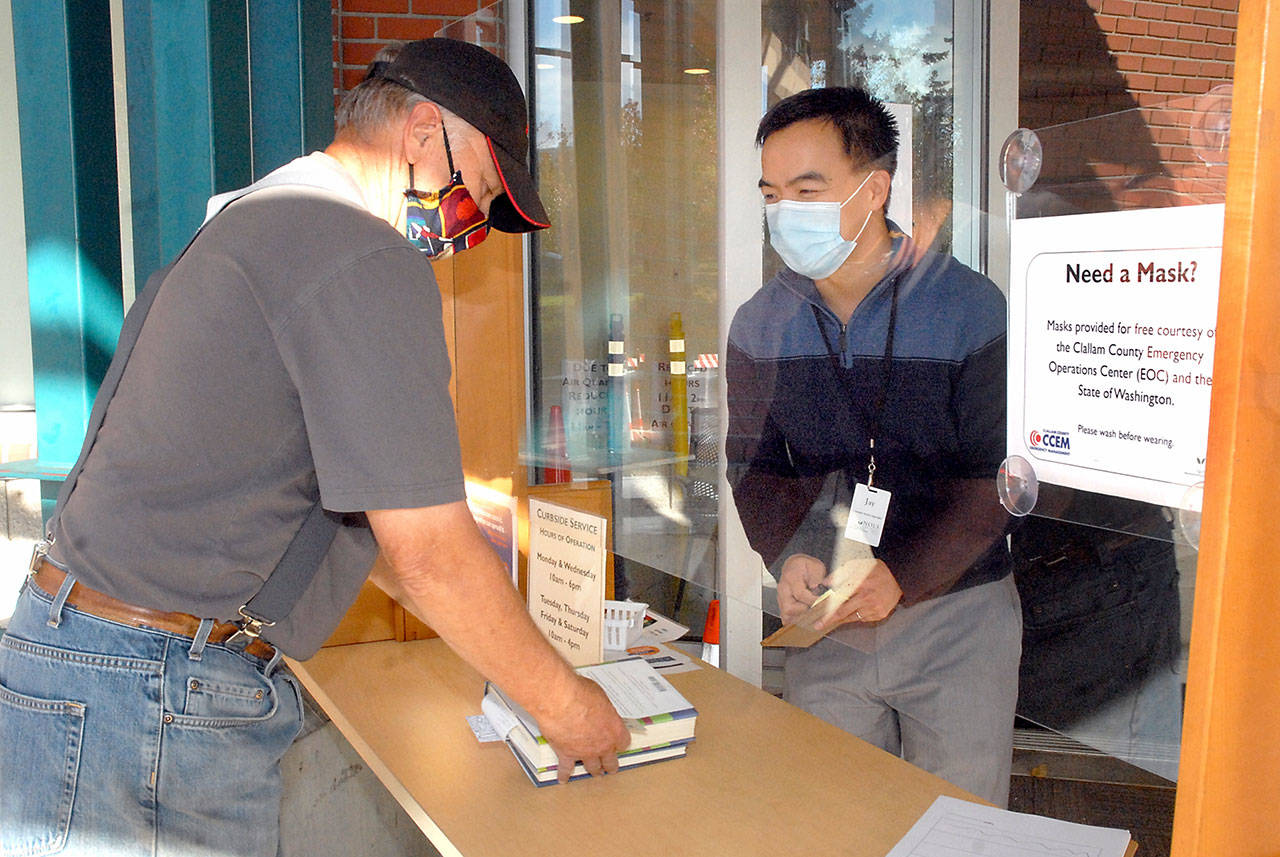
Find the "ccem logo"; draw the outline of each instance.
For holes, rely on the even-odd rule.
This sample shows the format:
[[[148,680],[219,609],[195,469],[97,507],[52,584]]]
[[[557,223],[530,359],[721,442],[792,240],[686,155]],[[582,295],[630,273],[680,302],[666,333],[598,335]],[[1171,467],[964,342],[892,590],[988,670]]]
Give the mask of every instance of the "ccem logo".
[[[1029,446],[1031,450],[1047,452],[1060,455],[1070,455],[1070,440],[1069,433],[1060,431],[1044,431],[1032,430],[1029,435]]]

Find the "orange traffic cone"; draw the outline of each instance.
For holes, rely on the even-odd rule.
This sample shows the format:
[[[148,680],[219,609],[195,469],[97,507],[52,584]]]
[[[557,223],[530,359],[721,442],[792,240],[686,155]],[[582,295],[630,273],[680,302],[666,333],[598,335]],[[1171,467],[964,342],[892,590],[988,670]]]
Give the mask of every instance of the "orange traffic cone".
[[[550,421],[545,448],[549,461],[543,468],[543,482],[547,484],[566,483],[571,481],[571,473],[567,467],[568,459],[562,409],[560,405],[551,405],[550,410]]]
[[[720,609],[719,599],[710,601],[704,626],[701,659],[711,665],[720,667],[719,655]]]

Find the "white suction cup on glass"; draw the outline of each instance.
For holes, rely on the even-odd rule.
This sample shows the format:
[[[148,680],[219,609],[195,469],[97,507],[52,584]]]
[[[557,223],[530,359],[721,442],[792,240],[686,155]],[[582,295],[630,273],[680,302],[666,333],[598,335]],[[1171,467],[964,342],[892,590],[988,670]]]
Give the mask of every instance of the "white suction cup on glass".
[[[1003,144],[999,165],[1001,180],[1009,192],[1020,195],[1030,189],[1037,180],[1043,164],[1043,148],[1038,135],[1030,129],[1020,128],[1012,132]]]
[[[1197,98],[1194,107],[1195,114],[1189,133],[1190,142],[1196,154],[1206,165],[1219,166],[1226,165],[1231,123],[1232,84],[1220,84]]]
[[[997,477],[997,490],[1001,504],[1011,515],[1022,517],[1031,513],[1037,503],[1039,490],[1038,479],[1031,463],[1021,456],[1014,455],[1006,458],[999,470]]]
[[[1180,539],[1198,551],[1200,542],[1201,516],[1203,497],[1203,483],[1197,483],[1188,488],[1175,514],[1175,525],[1177,534]]]

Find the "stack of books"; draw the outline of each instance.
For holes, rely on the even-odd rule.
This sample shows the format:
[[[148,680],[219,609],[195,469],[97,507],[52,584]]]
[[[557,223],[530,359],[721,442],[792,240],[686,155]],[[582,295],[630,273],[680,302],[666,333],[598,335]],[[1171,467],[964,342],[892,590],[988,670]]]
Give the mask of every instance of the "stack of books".
[[[629,747],[618,755],[620,770],[683,756],[694,736],[697,711],[667,680],[642,659],[635,658],[577,668],[578,672],[600,685],[624,721],[632,737]],[[482,710],[498,734],[502,735],[519,764],[536,786],[558,783],[557,756],[532,717],[491,682],[486,684]],[[590,776],[581,764],[576,764],[570,779]]]

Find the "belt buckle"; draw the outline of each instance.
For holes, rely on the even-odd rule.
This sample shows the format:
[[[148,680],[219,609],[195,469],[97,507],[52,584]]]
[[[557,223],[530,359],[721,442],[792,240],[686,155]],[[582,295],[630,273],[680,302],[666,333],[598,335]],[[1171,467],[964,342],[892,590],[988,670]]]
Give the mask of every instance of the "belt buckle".
[[[229,645],[243,639],[245,640],[244,646],[249,646],[253,641],[260,640],[262,629],[274,626],[276,622],[254,616],[248,612],[247,606],[241,606],[238,611],[242,619],[238,624],[238,630],[225,641]]]
[[[46,538],[36,542],[33,546],[31,557],[29,561],[28,570],[30,575],[34,575],[38,570],[47,556],[52,545],[52,541]]]

